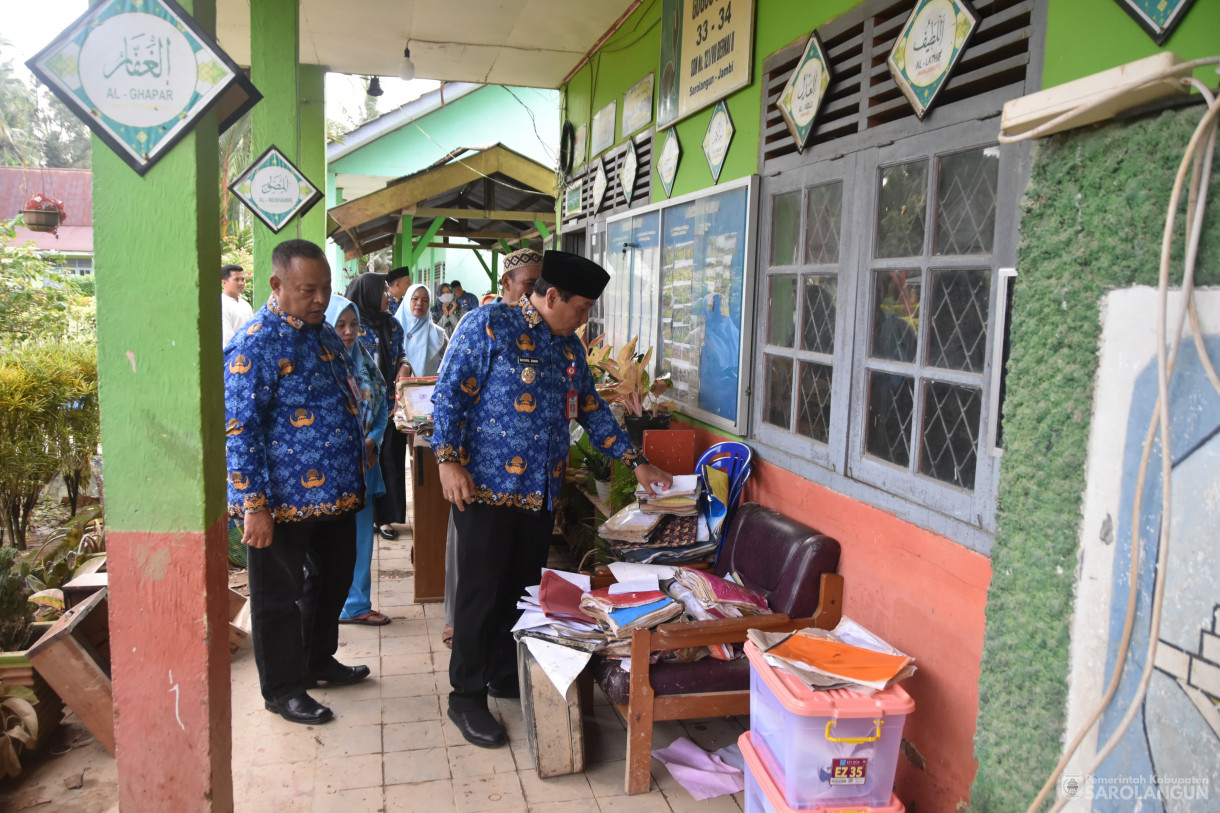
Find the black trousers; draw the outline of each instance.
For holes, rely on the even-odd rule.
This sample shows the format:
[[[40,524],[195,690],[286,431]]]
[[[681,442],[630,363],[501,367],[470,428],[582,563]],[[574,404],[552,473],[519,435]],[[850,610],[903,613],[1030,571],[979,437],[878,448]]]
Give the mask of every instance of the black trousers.
[[[276,703],[304,691],[311,674],[332,662],[338,645],[338,619],[351,585],[356,554],[356,513],[351,512],[335,518],[298,523],[275,523],[271,546],[248,549],[248,573],[251,609],[252,639],[263,699]]]
[[[510,631],[519,616],[516,605],[526,586],[540,583],[541,569],[546,563],[553,524],[551,511],[534,512],[474,503],[462,511],[450,510],[457,531],[459,575],[454,612],[454,633],[449,671],[452,690],[449,696],[449,706],[457,712],[486,708],[486,686],[508,687],[517,681],[516,648]]]
[[[389,524],[405,522],[406,494],[405,468],[406,458],[406,435],[395,427],[392,418],[386,430],[379,459],[386,490],[384,494],[374,498],[374,522],[378,527]]]

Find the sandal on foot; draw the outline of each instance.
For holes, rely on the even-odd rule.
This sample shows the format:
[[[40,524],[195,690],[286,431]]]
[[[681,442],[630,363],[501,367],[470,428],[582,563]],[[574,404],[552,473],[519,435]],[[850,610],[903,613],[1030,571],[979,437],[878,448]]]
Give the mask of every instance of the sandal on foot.
[[[349,618],[340,618],[338,623],[353,624],[358,624],[379,626],[389,624],[391,620],[389,617],[375,610],[370,610],[356,616]]]
[[[452,642],[454,631],[452,625],[445,625],[443,628],[441,637],[442,643],[447,648],[452,649]]]

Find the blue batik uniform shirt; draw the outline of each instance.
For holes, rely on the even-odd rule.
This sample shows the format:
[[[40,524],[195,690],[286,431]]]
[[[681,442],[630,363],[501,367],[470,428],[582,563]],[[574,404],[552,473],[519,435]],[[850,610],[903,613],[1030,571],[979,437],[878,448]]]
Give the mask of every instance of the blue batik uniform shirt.
[[[555,336],[526,297],[515,303],[493,303],[470,312],[458,326],[440,371],[433,398],[435,428],[431,444],[439,463],[459,462],[472,474],[476,502],[536,511],[552,507],[558,499],[569,452],[568,420],[565,416],[567,392],[574,388],[578,395],[578,420],[596,445],[608,455],[630,464],[640,457],[597,392],[578,336]],[[575,367],[573,376],[566,375],[569,366]]]
[[[283,312],[274,299],[261,308],[247,327],[225,347],[225,392],[229,514],[241,517],[246,511],[272,510],[275,522],[292,522],[337,516],[363,507],[365,488],[363,469],[364,434],[357,403],[360,396],[358,373],[350,368],[342,341],[329,325],[310,325]]]

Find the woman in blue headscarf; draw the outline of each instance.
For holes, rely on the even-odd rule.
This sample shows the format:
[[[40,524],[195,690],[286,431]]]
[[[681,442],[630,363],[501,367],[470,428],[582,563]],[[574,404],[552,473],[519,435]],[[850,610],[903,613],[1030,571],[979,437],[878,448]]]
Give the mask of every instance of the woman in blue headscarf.
[[[414,376],[436,376],[447,342],[446,332],[431,320],[429,309],[429,292],[425,285],[415,284],[408,289],[404,297],[403,304],[398,310],[395,317],[403,327],[405,335],[405,354]]]
[[[332,295],[326,314],[326,321],[333,326],[347,349],[350,367],[356,371],[361,391],[360,415],[366,438],[365,478],[366,482],[366,505],[356,515],[357,555],[349,595],[340,616],[340,623],[383,625],[389,623],[390,618],[371,608],[371,561],[374,540],[373,519],[373,498],[385,492],[385,486],[377,456],[388,423],[388,405],[384,379],[373,356],[358,339],[362,329],[356,305],[342,296]]]

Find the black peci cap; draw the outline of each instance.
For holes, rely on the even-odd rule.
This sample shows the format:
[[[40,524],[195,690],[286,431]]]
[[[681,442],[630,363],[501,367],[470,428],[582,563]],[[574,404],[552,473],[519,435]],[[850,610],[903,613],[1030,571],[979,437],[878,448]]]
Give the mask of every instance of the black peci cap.
[[[392,283],[404,277],[409,277],[411,273],[410,268],[403,266],[405,267],[398,267],[391,270],[386,274],[386,283]]]
[[[598,264],[577,254],[554,250],[547,250],[543,256],[541,278],[556,287],[573,294],[591,299],[599,298],[610,279],[609,274]]]

